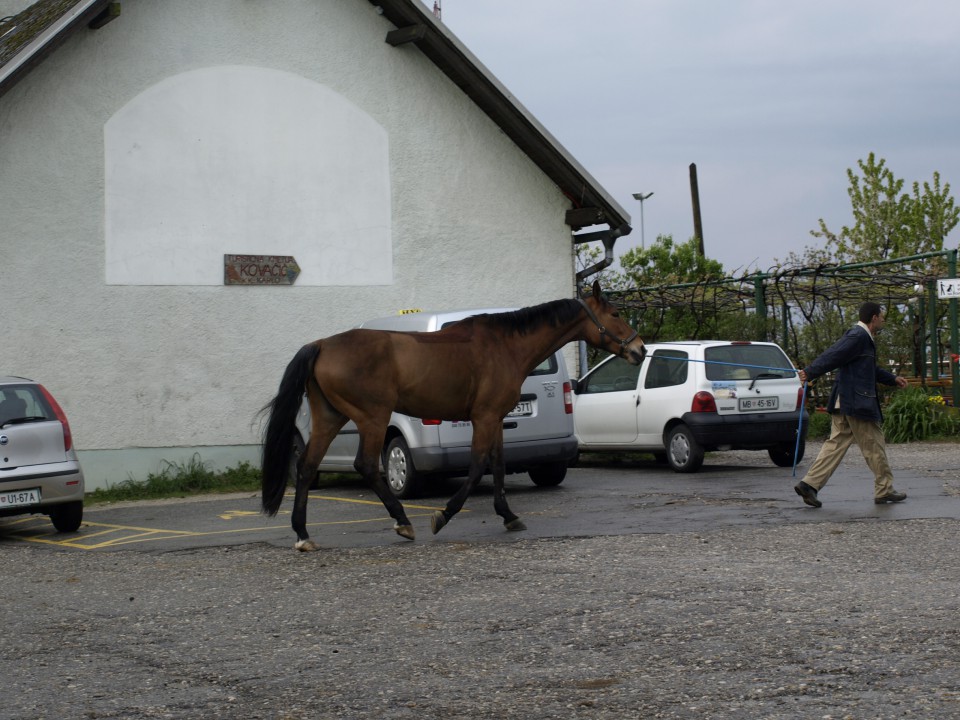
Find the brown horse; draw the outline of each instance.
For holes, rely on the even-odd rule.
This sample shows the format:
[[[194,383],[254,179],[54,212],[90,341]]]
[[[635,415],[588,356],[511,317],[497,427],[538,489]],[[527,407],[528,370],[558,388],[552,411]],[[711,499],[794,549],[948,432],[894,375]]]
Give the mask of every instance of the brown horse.
[[[304,391],[308,396],[313,428],[298,469],[292,523],[298,538],[297,550],[318,550],[305,529],[308,489],[329,446],[348,419],[355,421],[361,441],[354,468],[368,481],[396,523],[395,531],[413,541],[415,532],[400,502],[390,491],[380,472],[380,457],[391,412],[449,420],[470,418],[473,430],[468,479],[430,523],[436,534],[461,508],[489,465],[495,479],[494,507],[509,531],[526,529],[520,519],[509,510],[504,493],[503,419],[519,400],[522,382],[539,363],[570,341],[581,340],[619,355],[638,365],[646,353],[644,343],[603,296],[597,282],[592,295],[582,300],[563,299],[511,312],[473,316],[433,333],[353,329],[303,346],[287,366],[276,397],[263,409],[271,414],[265,431],[262,461],[262,508],[269,515],[277,514],[285,494],[293,446],[296,417]]]

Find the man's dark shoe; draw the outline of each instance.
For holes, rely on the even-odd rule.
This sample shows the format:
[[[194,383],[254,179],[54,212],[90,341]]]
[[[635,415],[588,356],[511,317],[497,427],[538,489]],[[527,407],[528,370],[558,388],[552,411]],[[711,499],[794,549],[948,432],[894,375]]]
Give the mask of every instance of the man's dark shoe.
[[[817,492],[813,487],[802,481],[795,486],[795,491],[803,500],[806,504],[819,509],[823,504],[817,499]]]
[[[875,504],[880,504],[901,502],[906,499],[907,494],[895,491],[891,491],[884,496],[875,498]]]

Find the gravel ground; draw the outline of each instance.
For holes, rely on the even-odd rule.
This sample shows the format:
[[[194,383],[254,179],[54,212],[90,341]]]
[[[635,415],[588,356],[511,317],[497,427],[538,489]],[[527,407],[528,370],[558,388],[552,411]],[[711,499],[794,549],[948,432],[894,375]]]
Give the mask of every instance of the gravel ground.
[[[247,718],[251,719],[376,718],[927,718],[960,718],[960,561],[956,552],[957,520],[877,521],[726,528],[712,532],[487,543],[400,544],[307,554],[261,544],[170,553],[76,552],[18,543],[0,543],[5,568],[0,597],[0,622],[7,632],[0,649],[0,718]],[[957,477],[945,477],[943,453],[960,458],[960,445],[892,447],[894,467],[944,474],[944,485],[956,489]]]

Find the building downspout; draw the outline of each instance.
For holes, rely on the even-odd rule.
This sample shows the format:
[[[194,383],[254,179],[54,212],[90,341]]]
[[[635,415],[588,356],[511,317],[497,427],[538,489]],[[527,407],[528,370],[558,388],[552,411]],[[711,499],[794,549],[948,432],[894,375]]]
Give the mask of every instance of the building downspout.
[[[577,272],[576,277],[577,291],[579,295],[588,278],[599,273],[612,264],[614,260],[613,249],[618,238],[628,235],[632,232],[632,228],[628,223],[616,228],[610,228],[605,230],[572,235],[574,245],[597,241],[602,242],[604,249],[604,257],[594,265]],[[582,377],[587,368],[587,356],[586,343],[581,340],[578,344],[578,376]]]

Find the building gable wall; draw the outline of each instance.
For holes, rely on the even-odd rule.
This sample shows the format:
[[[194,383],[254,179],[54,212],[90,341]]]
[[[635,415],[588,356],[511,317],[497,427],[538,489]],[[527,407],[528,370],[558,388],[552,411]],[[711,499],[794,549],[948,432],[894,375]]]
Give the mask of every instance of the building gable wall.
[[[257,410],[273,395],[284,367],[299,345],[399,309],[526,305],[571,295],[573,287],[572,247],[563,212],[570,204],[555,185],[414,46],[392,47],[382,40],[392,27],[367,0],[251,3],[232,0],[125,0],[121,17],[100,30],[78,32],[0,100],[0,184],[6,202],[0,240],[0,278],[8,317],[0,350],[0,369],[47,383],[70,415],[80,456],[144,447],[174,462],[198,448],[254,447],[258,440]],[[287,143],[308,145],[310,118],[298,117],[280,132],[262,135],[283,112],[271,107],[266,118],[236,118],[243,83],[221,98],[223,132],[240,134],[229,141],[216,137],[217,102],[181,110],[208,123],[201,136],[220,143],[205,159],[220,166],[204,177],[202,153],[193,158],[167,136],[159,119],[142,120],[143,139],[153,142],[153,174],[145,179],[125,152],[136,152],[138,124],[120,121],[140,99],[190,77],[218,78],[218,68],[241,68],[247,79],[273,77],[317,92],[294,109],[347,132],[346,142],[371,137],[372,146],[339,153],[330,143],[316,142],[305,151],[305,182],[283,184],[269,156],[281,147],[283,170],[296,173],[298,157]],[[292,254],[302,263],[304,282],[290,287],[240,287],[212,284],[210,266],[226,249],[245,254]],[[138,242],[149,252],[182,234],[185,239],[170,246],[171,266],[162,272],[155,259],[135,266]],[[117,246],[127,252],[127,268],[108,262]],[[356,129],[341,114],[347,106],[355,112]],[[330,102],[335,121],[323,115],[323,97]],[[169,100],[199,97],[196,87]],[[291,101],[297,93],[289,88],[275,97]],[[249,153],[245,158],[228,157],[231,148]],[[137,201],[116,205],[125,192]],[[162,157],[177,146],[181,157]]]

